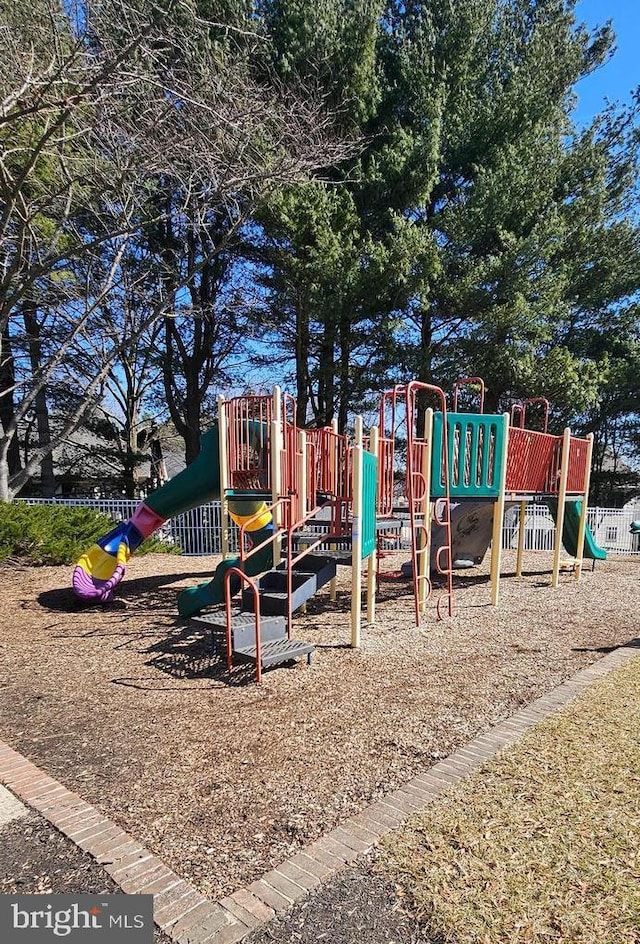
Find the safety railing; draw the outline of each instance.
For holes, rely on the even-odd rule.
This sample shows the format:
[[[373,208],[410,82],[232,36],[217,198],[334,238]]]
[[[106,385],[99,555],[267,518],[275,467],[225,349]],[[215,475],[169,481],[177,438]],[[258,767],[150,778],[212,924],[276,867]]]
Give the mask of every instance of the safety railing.
[[[559,485],[562,443],[562,437],[540,432],[511,427],[509,431],[509,440],[507,456],[506,491],[524,494],[557,494]]]
[[[570,441],[567,487],[567,493],[572,494],[584,494],[587,471],[587,466],[590,450],[590,445],[589,440],[572,437]]]
[[[250,488],[268,490],[270,485],[269,439],[271,422],[273,415],[273,397],[264,395],[236,397],[225,401],[222,406],[226,415],[228,467],[230,487],[241,489]]]
[[[484,409],[485,391],[485,384],[482,378],[474,376],[470,377],[459,378],[454,384],[452,390],[452,411],[457,413],[458,409],[459,396],[460,390],[464,387],[470,387],[477,389],[479,402],[478,411],[481,415]]]

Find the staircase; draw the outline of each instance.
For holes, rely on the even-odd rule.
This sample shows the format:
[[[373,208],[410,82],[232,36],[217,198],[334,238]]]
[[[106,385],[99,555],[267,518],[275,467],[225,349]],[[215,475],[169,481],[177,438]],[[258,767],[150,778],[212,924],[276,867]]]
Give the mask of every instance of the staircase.
[[[249,587],[244,589],[241,600],[241,612],[234,614],[231,620],[231,653],[233,662],[250,663],[262,669],[298,659],[304,655],[310,665],[314,646],[304,641],[289,639],[287,632],[288,598],[286,562],[265,573],[255,584],[259,592],[260,604],[260,654],[256,642],[256,622],[254,614],[254,593]],[[292,573],[292,612],[298,609],[336,575],[336,561],[324,555],[308,554],[294,566]],[[224,611],[196,616],[193,620],[211,631],[213,643],[216,634],[224,638],[226,632],[226,615]]]
[[[336,576],[336,562],[329,554],[320,554],[309,553],[293,567],[291,577],[292,594],[291,599],[292,612],[296,611],[306,602],[323,586]],[[288,612],[288,602],[287,595],[288,583],[287,566],[284,561],[274,569],[266,573],[256,582],[260,597],[260,614],[286,616]],[[245,588],[242,595],[242,610],[254,612],[254,596],[250,588]],[[313,540],[318,540],[316,534]]]
[[[283,616],[263,616],[260,622],[260,668],[270,667],[306,656],[309,665],[314,646],[303,641],[291,640],[287,637],[286,620]],[[254,614],[242,612],[232,617],[231,629],[233,661],[257,665],[256,626]],[[224,637],[226,630],[225,613],[202,614],[191,619],[211,630],[213,638],[218,634]]]

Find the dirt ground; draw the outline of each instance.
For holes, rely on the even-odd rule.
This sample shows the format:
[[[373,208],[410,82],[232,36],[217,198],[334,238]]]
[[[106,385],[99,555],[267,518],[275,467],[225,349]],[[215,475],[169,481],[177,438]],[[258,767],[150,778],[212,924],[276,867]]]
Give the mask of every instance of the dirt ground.
[[[55,829],[40,816],[32,813],[27,817],[14,820],[0,828],[0,894],[118,894],[122,891],[98,863]],[[171,944],[171,939],[156,926],[154,932],[154,944]]]
[[[514,557],[505,554],[500,609],[491,609],[485,567],[456,575],[456,616],[437,623],[431,610],[421,629],[415,628],[409,582],[383,580],[376,627],[364,629],[362,649],[349,650],[349,568],[340,568],[341,590],[334,605],[324,591],[295,622],[295,636],[317,644],[313,665],[299,664],[266,672],[259,687],[246,667],[228,674],[202,630],[176,617],[176,591],[211,574],[216,559],[154,555],[132,561],[117,600],[105,608],[79,609],[69,589],[70,574],[67,568],[4,569],[0,637],[0,737],[112,818],[213,899],[246,883],[467,740],[637,633],[638,561],[627,559],[604,561],[578,585],[567,574],[556,591],[549,587],[550,555],[527,555],[524,578],[513,578]],[[406,556],[384,559],[384,570],[393,571]]]
[[[285,915],[277,917],[247,938],[244,944],[439,944],[426,925],[404,908],[405,900],[399,896],[400,889],[384,877],[380,867],[376,868],[376,855],[371,853],[354,866],[341,871],[330,881],[323,883]]]

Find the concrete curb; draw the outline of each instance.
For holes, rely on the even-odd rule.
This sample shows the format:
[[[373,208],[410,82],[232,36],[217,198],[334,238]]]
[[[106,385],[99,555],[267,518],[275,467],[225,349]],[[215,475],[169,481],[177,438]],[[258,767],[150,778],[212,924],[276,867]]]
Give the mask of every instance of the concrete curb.
[[[506,747],[517,742],[528,729],[561,710],[602,677],[640,655],[640,637],[606,655],[548,693],[480,735],[399,788],[363,810],[244,888],[217,902],[210,901],[112,821],[4,743],[0,742],[0,780],[21,800],[44,816],[53,826],[96,859],[126,894],[153,894],[155,923],[178,944],[234,944],[308,895],[311,890],[368,851],[388,832],[403,825],[412,814],[421,812],[445,791],[463,780]]]

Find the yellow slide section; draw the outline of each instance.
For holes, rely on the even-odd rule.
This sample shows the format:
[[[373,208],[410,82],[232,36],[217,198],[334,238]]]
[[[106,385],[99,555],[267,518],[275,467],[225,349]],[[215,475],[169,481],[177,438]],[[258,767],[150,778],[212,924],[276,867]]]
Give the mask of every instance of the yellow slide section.
[[[271,521],[271,513],[268,509],[266,503],[264,502],[244,503],[245,505],[249,504],[257,506],[254,510],[247,514],[237,514],[230,507],[229,512],[230,516],[236,525],[240,528],[246,525],[246,531],[253,532],[261,529],[267,526]]]
[[[94,545],[78,559],[77,565],[83,569],[87,574],[99,580],[109,580],[113,574],[118,564],[126,564],[130,556],[129,549],[125,543],[119,545],[118,551],[116,556],[112,555],[96,544]]]

